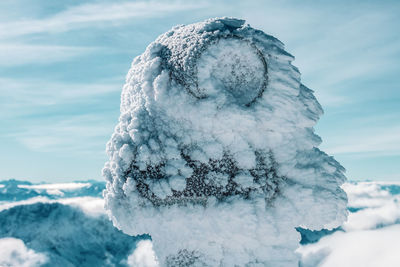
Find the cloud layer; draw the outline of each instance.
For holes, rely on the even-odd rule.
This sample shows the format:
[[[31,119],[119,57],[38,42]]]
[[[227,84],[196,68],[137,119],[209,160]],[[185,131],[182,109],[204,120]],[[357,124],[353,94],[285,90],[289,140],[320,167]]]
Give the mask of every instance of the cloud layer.
[[[400,249],[400,245],[398,241],[400,237],[400,183],[368,182],[362,182],[358,183],[346,183],[343,187],[348,194],[349,200],[348,208],[350,212],[348,219],[341,227],[340,230],[321,238],[317,243],[308,244],[301,247],[297,250],[302,256],[301,267],[312,267],[316,266],[327,267],[341,266],[346,267],[358,266],[373,267],[377,266],[394,267],[399,266],[400,262],[400,256],[398,252]]]
[[[297,250],[302,256],[301,267],[334,267],[338,266],[345,267],[363,266],[368,267],[384,266],[389,267],[396,267],[400,265],[399,246],[400,232],[400,217],[399,212],[400,182],[361,182],[357,183],[346,183],[343,187],[349,198],[349,220],[342,225],[340,229],[323,237],[317,243],[310,243],[302,246]],[[89,228],[83,230],[82,234],[86,234],[98,222],[102,225],[109,225],[106,232],[112,228],[111,223],[104,217],[103,200],[97,197],[92,197],[80,190],[92,182],[61,184],[51,184],[31,185],[19,182],[20,190],[37,190],[44,195],[19,201],[1,201],[0,206],[0,220],[3,224],[0,231],[10,227],[16,230],[6,232],[6,236],[0,236],[0,266],[38,266],[48,260],[45,252],[38,250],[31,245],[41,243],[27,242],[38,233],[39,229],[52,229],[45,225],[46,221],[54,226],[77,215],[80,219],[90,221]],[[144,240],[123,253],[121,265],[126,265],[138,267],[154,267],[158,265],[153,249],[151,241]],[[4,224],[3,211],[19,210],[21,216],[26,216],[33,218],[33,222],[18,221],[9,217]],[[57,243],[57,239],[51,239],[52,244],[57,248],[61,248],[66,245],[64,249],[68,249],[68,242],[72,242],[71,235],[65,233],[57,228],[55,232],[47,233],[47,236],[61,236],[66,234],[65,239],[67,243]],[[54,195],[59,199],[51,199],[45,196],[47,190],[71,191],[80,192],[80,195],[72,198],[65,195]],[[39,208],[48,210],[49,214],[54,214],[47,219],[38,212]],[[3,181],[0,185],[0,196],[4,195],[3,189],[7,187],[7,183]],[[74,228],[73,232],[82,231],[82,224],[78,223],[80,228]],[[20,198],[24,198],[26,191],[19,191]],[[25,233],[25,226],[31,230]],[[85,217],[78,210],[84,211]]]
[[[31,249],[27,248],[22,240],[14,238],[0,238],[0,266],[6,266],[33,267],[40,266],[46,262],[47,258],[44,254],[38,253]]]

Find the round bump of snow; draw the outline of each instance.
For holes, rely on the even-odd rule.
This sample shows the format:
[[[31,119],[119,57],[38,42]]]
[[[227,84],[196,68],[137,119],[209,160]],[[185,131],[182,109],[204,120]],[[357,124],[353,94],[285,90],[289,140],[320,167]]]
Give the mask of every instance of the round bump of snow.
[[[228,97],[231,101],[244,105],[249,105],[256,100],[257,97],[261,96],[267,84],[267,65],[265,59],[256,47],[247,41],[237,38],[230,38],[226,39],[222,39],[211,45],[204,51],[197,62],[197,77],[198,81],[197,88],[201,96],[218,98],[220,96]]]

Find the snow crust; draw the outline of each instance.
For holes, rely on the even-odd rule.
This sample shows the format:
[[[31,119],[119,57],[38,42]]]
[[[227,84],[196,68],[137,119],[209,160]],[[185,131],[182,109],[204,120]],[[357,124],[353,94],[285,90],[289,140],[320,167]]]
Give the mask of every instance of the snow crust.
[[[300,83],[300,72],[291,63],[295,58],[285,51],[282,43],[275,38],[244,24],[243,19],[219,18],[185,26],[178,26],[162,35],[149,45],[144,53],[134,59],[122,91],[119,123],[106,147],[109,159],[102,171],[107,183],[104,193],[105,205],[115,226],[130,235],[150,234],[160,266],[298,266],[298,255],[294,252],[301,238],[295,227],[301,227],[313,230],[330,229],[339,226],[346,218],[346,193],[339,187],[345,182],[344,169],[338,162],[317,148],[321,140],[314,132],[313,128],[323,111],[310,89]]]

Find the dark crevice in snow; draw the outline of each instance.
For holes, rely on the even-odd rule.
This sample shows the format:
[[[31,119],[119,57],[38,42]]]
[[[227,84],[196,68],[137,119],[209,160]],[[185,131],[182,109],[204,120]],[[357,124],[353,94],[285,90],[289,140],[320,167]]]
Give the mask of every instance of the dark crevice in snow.
[[[230,197],[235,196],[240,196],[246,199],[259,195],[264,196],[268,203],[276,197],[279,192],[279,185],[286,177],[280,177],[277,173],[278,166],[273,157],[272,152],[267,153],[258,151],[255,152],[256,158],[256,168],[247,170],[239,169],[234,159],[226,152],[221,160],[217,160],[209,159],[208,163],[204,163],[191,159],[184,149],[180,151],[182,157],[186,162],[187,166],[191,168],[193,174],[186,178],[186,186],[182,191],[171,189],[171,194],[162,199],[151,191],[149,184],[154,183],[158,180],[168,176],[165,172],[165,164],[163,163],[155,166],[147,165],[145,170],[140,170],[137,164],[133,163],[124,176],[132,178],[136,180],[136,187],[141,197],[148,199],[153,205],[158,206],[178,204],[183,205],[190,203],[195,203],[207,206],[207,199],[212,196],[219,201],[224,201]],[[235,177],[239,176],[243,173],[250,175],[252,179],[247,187],[237,183]]]

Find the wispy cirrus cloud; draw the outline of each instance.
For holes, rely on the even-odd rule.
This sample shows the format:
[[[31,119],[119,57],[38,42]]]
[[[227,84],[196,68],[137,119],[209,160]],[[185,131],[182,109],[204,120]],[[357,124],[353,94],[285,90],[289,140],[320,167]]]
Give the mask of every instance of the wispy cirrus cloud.
[[[104,105],[104,101],[110,101],[110,96],[115,99],[116,108],[118,105],[118,97],[123,82],[120,78],[113,80],[100,80],[96,83],[71,83],[58,81],[28,80],[21,80],[5,78],[0,78],[0,117],[4,122],[3,127],[0,131],[0,137],[11,138],[31,151],[44,152],[81,154],[94,153],[99,155],[104,153],[104,145],[113,128],[113,121],[117,119],[115,112],[107,112],[108,106]]]
[[[80,115],[84,118],[88,115],[92,115],[96,117],[97,121],[101,121],[105,118],[112,118],[108,112],[110,106],[104,105],[104,101],[112,101],[118,108],[118,101],[123,82],[122,78],[111,80],[102,80],[92,83],[79,83],[56,81],[49,81],[37,79],[33,80],[21,80],[6,78],[0,78],[0,119],[9,124],[2,124],[7,128],[0,129],[0,132],[18,132],[22,125],[26,126],[31,125],[35,130],[43,124],[43,118],[47,118],[51,120],[53,118]],[[41,138],[41,133],[34,134],[31,138],[26,137],[27,143],[37,144],[30,147],[44,146],[59,143],[60,139],[49,136]],[[88,127],[93,124],[84,121],[80,123],[75,116],[75,122],[81,125],[82,123]],[[22,120],[23,124],[15,123]],[[51,129],[51,122],[47,127]],[[93,117],[90,121],[95,121]]]
[[[94,24],[103,23],[120,22],[124,20],[139,18],[141,19],[162,16],[176,12],[203,8],[206,6],[201,2],[193,3],[189,3],[181,1],[168,1],[164,2],[148,1],[141,1],[139,2],[105,2],[77,5],[60,12],[44,18],[4,22],[0,26],[0,39],[15,37],[30,34],[35,34],[51,32],[60,32],[83,27]]]
[[[277,37],[286,44],[287,51],[295,55],[297,59],[292,63],[297,66],[302,74],[302,78],[306,85],[313,89],[324,107],[335,108],[357,104],[373,99],[380,90],[373,90],[366,81],[385,76],[391,72],[398,71],[398,58],[400,54],[400,37],[393,29],[393,25],[398,25],[398,14],[400,10],[400,5],[396,2],[381,4],[372,1],[337,3],[312,4],[301,2],[268,2],[268,8],[262,9],[256,9],[256,3],[252,2],[243,5],[239,12],[254,26],[261,28]]]
[[[0,67],[12,67],[27,64],[47,64],[65,61],[75,59],[80,56],[89,54],[100,51],[101,47],[96,47],[92,44],[88,46],[74,46],[51,44],[43,44],[36,42],[33,43],[28,37],[29,35],[35,39],[42,34],[51,35],[89,27],[90,29],[99,28],[115,27],[124,23],[132,23],[141,19],[163,17],[179,12],[204,8],[206,6],[205,2],[195,3],[191,3],[180,1],[168,1],[162,2],[150,1],[128,2],[103,2],[75,5],[47,16],[38,18],[3,20],[0,24]]]
[[[396,126],[394,127],[390,127],[383,129],[376,128],[362,129],[359,131],[354,131],[346,136],[336,136],[336,143],[332,143],[326,149],[328,152],[336,155],[341,154],[362,154],[365,156],[369,156],[400,155],[400,127]]]
[[[43,106],[69,104],[83,101],[89,103],[95,99],[111,93],[119,93],[122,87],[123,79],[107,80],[99,80],[98,82],[86,83],[54,81],[49,81],[38,79],[27,79],[21,80],[17,79],[5,78],[0,78],[0,92],[1,96],[0,101],[2,108],[9,109],[16,108],[14,109],[24,108],[29,110],[30,107],[36,107]]]
[[[66,153],[71,154],[91,154],[104,155],[104,145],[108,136],[112,130],[113,125],[109,123],[110,120],[104,121],[100,114],[89,114],[87,115],[80,115],[72,116],[70,115],[66,118],[60,117],[51,119],[37,120],[33,123],[28,122],[14,132],[8,135],[13,137],[21,144],[27,147],[29,150],[41,152]]]
[[[70,60],[74,59],[80,56],[98,51],[102,48],[94,47],[65,46],[55,45],[36,45],[20,43],[4,43],[0,45],[0,67],[13,67],[28,64],[40,65],[43,64],[48,64]]]

